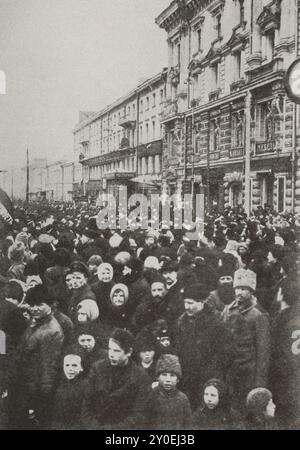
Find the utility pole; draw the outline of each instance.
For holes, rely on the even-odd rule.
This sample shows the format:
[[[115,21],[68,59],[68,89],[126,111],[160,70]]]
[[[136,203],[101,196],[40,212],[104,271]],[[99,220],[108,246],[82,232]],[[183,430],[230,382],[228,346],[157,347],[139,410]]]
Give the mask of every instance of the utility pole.
[[[29,152],[27,147],[26,158],[26,201],[28,204],[29,200]]]
[[[251,144],[251,103],[252,95],[250,91],[248,91],[245,101],[245,195],[244,199],[245,209],[245,214],[249,215],[251,211],[250,200],[251,193],[250,192],[250,166]]]

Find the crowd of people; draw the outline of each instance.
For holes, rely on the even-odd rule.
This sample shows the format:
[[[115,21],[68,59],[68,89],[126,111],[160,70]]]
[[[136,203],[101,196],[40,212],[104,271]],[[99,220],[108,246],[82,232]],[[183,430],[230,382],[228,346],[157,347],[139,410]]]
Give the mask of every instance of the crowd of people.
[[[240,209],[213,213],[205,217],[205,227],[198,240],[190,240],[189,229],[177,229],[170,223],[161,223],[159,229],[142,229],[137,222],[126,229],[100,229],[96,219],[97,207],[88,204],[48,203],[14,204],[13,223],[2,222],[0,229],[0,429],[162,429],[166,430],[231,429],[300,429],[300,303],[298,278],[300,217],[295,214],[280,214],[261,209],[249,217]]]

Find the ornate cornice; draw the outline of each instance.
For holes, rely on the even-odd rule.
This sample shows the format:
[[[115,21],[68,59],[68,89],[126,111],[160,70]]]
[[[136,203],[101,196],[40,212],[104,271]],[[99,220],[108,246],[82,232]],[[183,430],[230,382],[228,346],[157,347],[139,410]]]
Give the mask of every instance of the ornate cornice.
[[[280,17],[281,13],[280,2],[279,0],[273,0],[272,2],[264,7],[262,12],[259,16],[257,20],[257,23],[260,27],[263,34],[267,32],[272,29],[279,29],[280,25]]]

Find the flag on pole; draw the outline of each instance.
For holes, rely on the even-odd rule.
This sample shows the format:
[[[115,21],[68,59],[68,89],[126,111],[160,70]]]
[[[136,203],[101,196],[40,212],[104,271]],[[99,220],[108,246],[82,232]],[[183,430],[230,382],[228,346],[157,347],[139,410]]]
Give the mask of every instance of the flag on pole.
[[[0,188],[0,220],[6,224],[11,225],[13,222],[13,208],[11,200],[5,191]]]

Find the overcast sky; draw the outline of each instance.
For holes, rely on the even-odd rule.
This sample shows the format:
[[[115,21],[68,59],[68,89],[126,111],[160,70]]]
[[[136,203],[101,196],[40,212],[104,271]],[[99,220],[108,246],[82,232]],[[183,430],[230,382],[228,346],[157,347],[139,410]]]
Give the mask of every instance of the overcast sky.
[[[0,0],[0,70],[5,71],[7,80],[6,95],[0,95],[0,169],[9,169],[13,166],[24,164],[27,146],[31,157],[47,157],[51,162],[66,154],[72,159],[73,139],[72,130],[78,119],[79,110],[96,111],[130,91],[141,78],[151,77],[167,65],[167,54],[166,33],[155,24],[155,19],[162,10],[169,5],[170,0]]]

